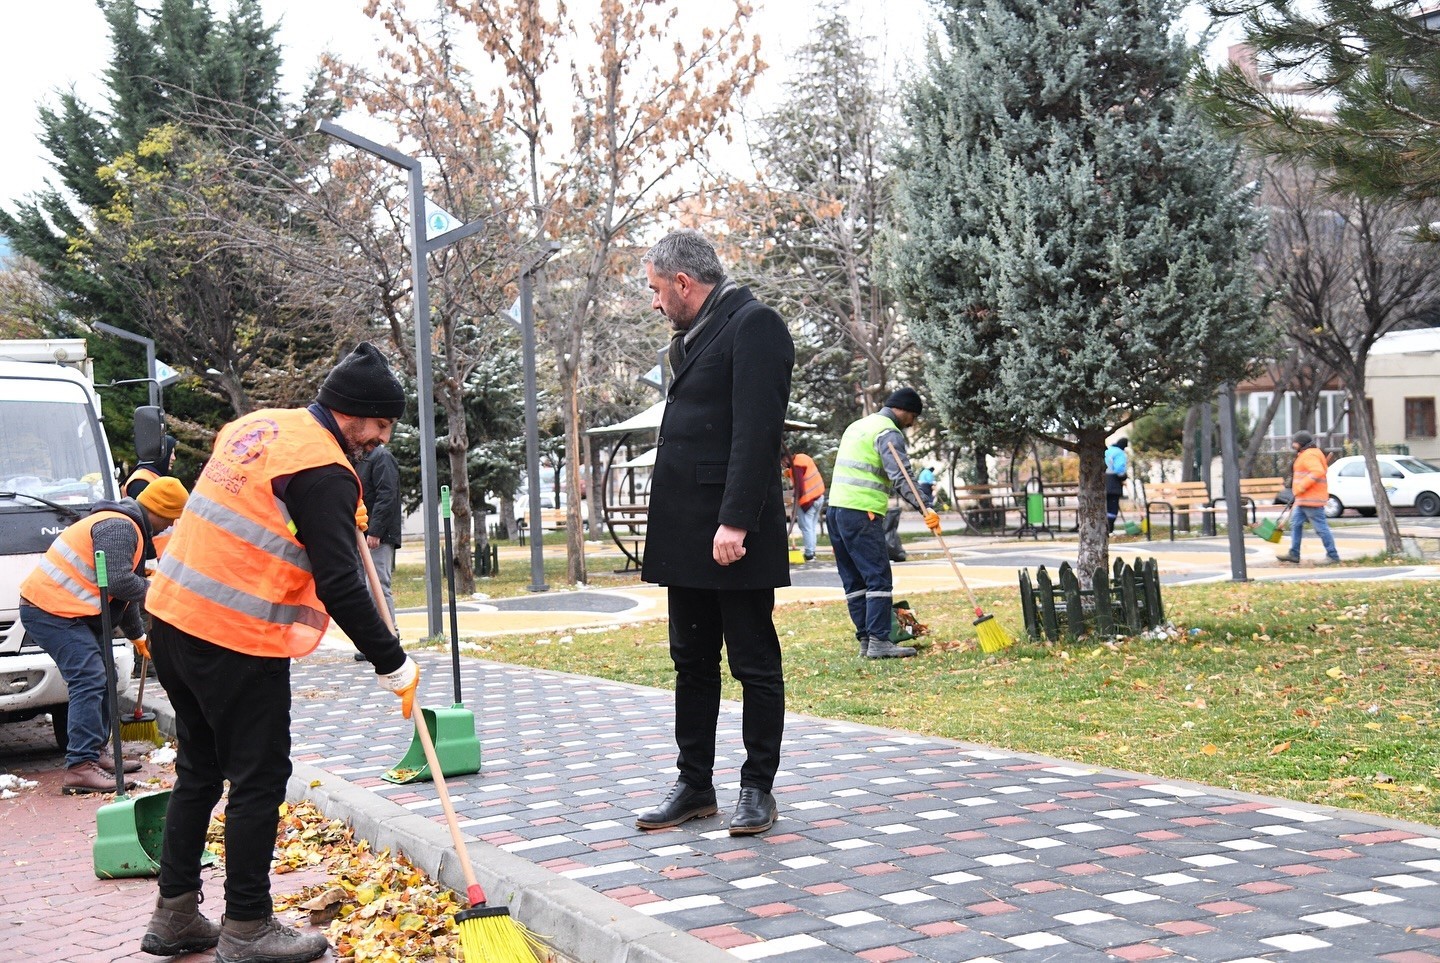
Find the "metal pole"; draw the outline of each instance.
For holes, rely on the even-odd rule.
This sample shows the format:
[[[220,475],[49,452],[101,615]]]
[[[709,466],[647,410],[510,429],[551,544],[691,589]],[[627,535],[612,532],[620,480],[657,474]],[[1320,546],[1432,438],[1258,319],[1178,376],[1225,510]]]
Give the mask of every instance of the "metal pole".
[[[155,340],[103,322],[96,322],[92,325],[98,330],[125,340],[141,343],[146,350],[149,405],[161,408],[161,395],[158,379]]]
[[[1242,582],[1248,581],[1244,544],[1245,530],[1245,512],[1240,496],[1240,484],[1238,460],[1238,447],[1235,423],[1235,401],[1233,384],[1226,382],[1220,388],[1220,424],[1222,459],[1222,479],[1226,509],[1230,555],[1233,581]]]
[[[428,269],[423,172],[417,161],[409,169],[409,196],[411,220],[412,262],[412,286],[415,322],[417,394],[419,412],[422,507],[424,522],[424,549],[426,561],[428,636],[435,639],[443,636],[440,580],[441,572],[440,529],[437,497],[438,479],[435,449],[435,423],[430,308],[428,296]]]
[[[543,537],[541,510],[538,446],[538,402],[536,360],[536,342],[532,287],[532,270],[528,265],[521,273],[519,278],[523,348],[525,407],[526,461],[529,502],[528,511],[531,542],[531,592],[543,592],[549,590],[544,580]]]

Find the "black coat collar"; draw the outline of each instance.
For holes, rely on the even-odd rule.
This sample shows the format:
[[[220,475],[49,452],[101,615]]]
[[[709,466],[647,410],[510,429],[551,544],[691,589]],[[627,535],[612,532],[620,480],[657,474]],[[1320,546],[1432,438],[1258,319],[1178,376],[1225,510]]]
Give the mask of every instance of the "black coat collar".
[[[738,310],[753,299],[748,287],[737,287],[715,306],[714,315],[705,325],[692,344],[687,347],[684,360],[672,376],[672,383],[678,380],[691,366],[694,362],[715,339],[719,332],[725,328]]]

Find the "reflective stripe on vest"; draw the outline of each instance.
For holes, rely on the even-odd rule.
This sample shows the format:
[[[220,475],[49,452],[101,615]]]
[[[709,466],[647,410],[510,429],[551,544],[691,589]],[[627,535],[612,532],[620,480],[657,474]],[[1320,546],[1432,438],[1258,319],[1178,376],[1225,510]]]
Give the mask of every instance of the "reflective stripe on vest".
[[[792,459],[792,484],[794,481],[796,468],[800,469],[800,474],[805,486],[797,493],[797,501],[801,507],[806,507],[825,494],[826,489],[824,481],[814,461],[810,456],[803,454],[795,454]]]
[[[882,413],[876,413],[853,423],[846,429],[840,443],[829,493],[829,505],[883,514],[888,508],[892,485],[884,470],[881,458],[875,447],[876,440],[884,432],[896,429],[896,423]]]
[[[94,564],[93,526],[101,521],[121,519],[135,527],[135,521],[121,511],[98,511],[68,526],[49,547],[38,566],[20,585],[20,595],[33,605],[53,615],[69,618],[96,616],[100,613],[100,592]],[[130,562],[133,571],[141,571],[144,548],[143,534],[136,526],[137,546],[135,556]]]
[[[316,595],[311,563],[283,501],[274,495],[273,482],[311,468],[338,464],[355,473],[334,435],[304,409],[255,411],[223,428],[160,562],[146,601],[149,612],[185,632],[231,650],[264,657],[295,657],[315,650],[329,625],[329,615]]]

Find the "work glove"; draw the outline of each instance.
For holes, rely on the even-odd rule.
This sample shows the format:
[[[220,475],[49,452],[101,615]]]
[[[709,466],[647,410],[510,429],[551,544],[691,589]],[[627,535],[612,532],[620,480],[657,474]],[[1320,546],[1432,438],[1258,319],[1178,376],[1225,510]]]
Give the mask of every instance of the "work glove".
[[[933,534],[938,535],[941,533],[941,523],[938,514],[932,510],[926,509],[924,512],[924,521],[926,526]]]
[[[401,699],[403,714],[408,720],[412,714],[415,695],[418,686],[419,676],[418,666],[408,655],[401,667],[388,674],[377,674],[377,680],[382,688],[394,693]]]
[[[131,640],[136,653],[146,660],[152,660],[147,637],[141,636]]]
[[[368,510],[362,501],[357,507],[355,514],[355,519],[358,529],[363,532],[368,530]]]

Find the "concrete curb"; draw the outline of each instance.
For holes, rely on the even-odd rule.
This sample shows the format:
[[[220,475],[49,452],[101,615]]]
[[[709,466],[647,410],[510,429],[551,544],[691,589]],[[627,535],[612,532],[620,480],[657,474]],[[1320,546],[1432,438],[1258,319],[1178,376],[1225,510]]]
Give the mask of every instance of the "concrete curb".
[[[477,877],[493,905],[509,907],[513,916],[567,960],[584,963],[734,963],[734,956],[708,943],[495,846],[466,836],[466,849]],[[289,802],[308,800],[330,818],[342,819],[376,851],[386,848],[405,854],[417,868],[457,893],[465,893],[464,877],[446,826],[308,764],[296,761],[286,790]],[[157,685],[145,707],[156,714],[158,728],[168,738],[175,739],[174,711]],[[133,709],[133,700],[122,699],[122,705]]]
[[[549,871],[494,846],[467,836],[466,848],[477,877],[493,904],[507,906],[515,917],[565,957],[578,963],[718,963],[735,960],[729,953],[597,893],[582,884]],[[290,800],[309,800],[328,816],[344,820],[376,849],[386,848],[403,853],[430,877],[459,893],[466,891],[463,875],[446,826],[311,766],[297,761],[286,795]]]

